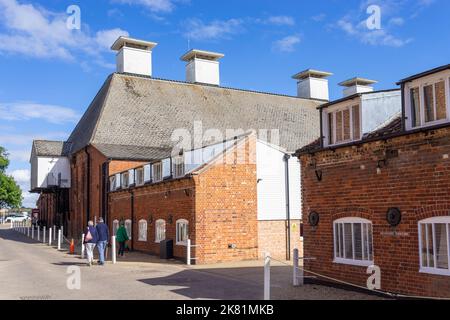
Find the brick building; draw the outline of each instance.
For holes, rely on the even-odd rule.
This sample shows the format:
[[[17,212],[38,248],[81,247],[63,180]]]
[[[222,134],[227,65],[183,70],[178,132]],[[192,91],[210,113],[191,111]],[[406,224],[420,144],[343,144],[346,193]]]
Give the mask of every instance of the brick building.
[[[374,118],[370,111],[364,108],[364,97],[368,93],[359,93],[321,106],[322,138],[298,151],[298,155],[301,160],[303,211],[309,221],[304,228],[304,256],[317,258],[307,262],[306,269],[333,278],[364,286],[368,277],[366,270],[369,265],[378,265],[381,270],[381,291],[406,295],[450,298],[450,64],[401,80],[401,104],[389,103],[394,108],[398,106],[399,115],[385,118],[386,122],[365,131],[363,124]],[[386,100],[377,98],[371,101],[374,107],[384,111]],[[349,113],[360,116],[349,117]]]
[[[317,138],[319,131],[317,106],[328,100],[327,72],[308,70],[294,76],[298,81],[298,97],[229,88],[220,86],[219,61],[221,54],[193,49],[180,58],[186,63],[186,82],[152,78],[152,51],[156,43],[120,37],[111,48],[117,51],[117,71],[109,76],[67,140],[63,142],[35,141],[31,158],[32,172],[32,191],[40,193],[39,204],[42,223],[62,225],[69,236],[79,237],[88,220],[104,217],[110,228],[121,219],[126,220],[134,249],[157,253],[158,245],[155,239],[157,220],[165,220],[165,235],[175,240],[177,220],[185,219],[179,230],[185,230],[189,222],[189,237],[195,242],[209,242],[198,249],[199,262],[207,262],[255,258],[264,250],[270,250],[274,256],[289,258],[289,252],[300,239],[299,224],[301,218],[299,161],[291,156],[298,146],[305,145]],[[261,160],[237,166],[214,166],[201,173],[193,172],[195,168],[179,156],[231,140],[251,131],[256,134],[253,152]],[[67,212],[56,205],[59,192],[66,194],[69,200]],[[147,242],[139,241],[139,223],[147,225]],[[183,246],[175,246],[175,255],[183,257]],[[247,182],[245,195],[241,189],[243,180]],[[242,199],[239,205],[234,202]],[[220,248],[223,252],[215,253]]]

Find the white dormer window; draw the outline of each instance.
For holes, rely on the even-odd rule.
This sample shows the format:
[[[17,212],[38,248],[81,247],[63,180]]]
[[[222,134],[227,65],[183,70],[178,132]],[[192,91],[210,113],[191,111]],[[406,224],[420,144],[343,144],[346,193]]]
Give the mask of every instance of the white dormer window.
[[[124,189],[129,187],[129,172],[125,172],[121,174],[121,187],[124,188]]]
[[[408,118],[407,125],[410,129],[435,125],[448,122],[450,119],[450,79],[446,76],[434,76],[415,80],[408,85],[405,90],[405,97],[406,117]]]
[[[162,163],[160,162],[156,163],[155,162],[152,166],[152,178],[153,182],[157,182],[162,181]]]
[[[175,178],[177,178],[181,177],[185,175],[184,162],[184,157],[185,156],[181,155],[173,158],[173,173]]]
[[[348,106],[331,111],[327,113],[328,121],[328,145],[339,144],[349,142],[360,139],[361,135],[360,116],[360,105],[351,105],[353,106]]]
[[[142,186],[144,183],[144,168],[137,168],[135,172],[136,184],[138,186]]]

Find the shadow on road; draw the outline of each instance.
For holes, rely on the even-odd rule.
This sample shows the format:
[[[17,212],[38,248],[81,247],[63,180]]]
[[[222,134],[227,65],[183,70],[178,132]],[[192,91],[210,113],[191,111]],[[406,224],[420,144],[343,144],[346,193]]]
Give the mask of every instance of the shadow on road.
[[[0,239],[25,243],[30,244],[34,244],[39,243],[36,239],[32,239],[28,237],[26,235],[12,229],[0,229]],[[40,242],[42,243],[42,237]],[[35,236],[36,238],[36,233]]]

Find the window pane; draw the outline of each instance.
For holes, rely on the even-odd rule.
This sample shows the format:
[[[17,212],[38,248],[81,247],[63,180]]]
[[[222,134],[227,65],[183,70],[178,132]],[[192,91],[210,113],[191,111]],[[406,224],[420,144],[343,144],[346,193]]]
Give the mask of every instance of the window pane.
[[[444,80],[435,84],[436,105],[436,116],[437,120],[447,119],[446,106],[445,85],[445,84]]]
[[[360,110],[359,105],[357,105],[352,107],[352,112],[353,112],[352,116],[353,122],[353,139],[356,140],[360,139]]]
[[[421,224],[421,249],[422,261],[422,265],[423,267],[427,267],[428,266],[427,259],[427,249],[426,230],[426,224]]]
[[[432,224],[427,224],[427,240],[428,238],[427,245],[427,254],[428,260],[429,262],[428,267],[435,267],[434,260],[433,240]]]
[[[368,258],[371,262],[373,259],[373,249],[372,230],[372,225],[370,224],[368,224],[368,247],[369,255],[368,253]]]
[[[334,126],[333,121],[333,113],[329,113],[328,116],[328,123],[329,129],[328,136],[329,134],[329,139],[328,143],[331,144],[335,143],[333,141]]]
[[[343,258],[344,256],[344,239],[343,224],[339,223],[339,241],[340,253],[339,257]]]
[[[365,223],[361,226],[363,226],[363,238],[362,242],[363,252],[363,260],[369,260],[368,245],[368,227],[370,227],[370,225],[366,223]]]
[[[447,235],[447,225],[445,224],[435,224],[434,226],[435,230],[436,252],[436,264],[437,268],[446,269],[448,269],[448,258]]]
[[[341,142],[343,139],[343,120],[342,111],[340,111],[335,113],[336,121],[336,136],[335,138],[336,142]]]
[[[343,116],[344,136],[344,140],[349,140],[351,139],[350,130],[350,111],[351,110],[347,109],[343,111]]]
[[[433,90],[433,86],[434,85],[424,86],[425,111],[425,122],[428,122],[435,121],[434,110],[434,101]]]
[[[360,223],[356,223],[354,224],[353,225],[354,240],[355,252],[355,259],[358,260],[362,260],[362,249],[363,251],[362,244],[362,230],[361,225]]]
[[[413,88],[410,93],[411,97],[411,108],[412,122],[412,126],[415,127],[420,126],[420,103],[419,88]]]
[[[345,251],[345,258],[348,259],[353,259],[353,255],[352,232],[352,224],[350,223],[345,223],[344,226],[344,231]]]
[[[335,246],[335,257],[340,257],[339,237],[339,226],[336,222],[336,224],[334,224],[334,236],[335,242],[334,240]]]

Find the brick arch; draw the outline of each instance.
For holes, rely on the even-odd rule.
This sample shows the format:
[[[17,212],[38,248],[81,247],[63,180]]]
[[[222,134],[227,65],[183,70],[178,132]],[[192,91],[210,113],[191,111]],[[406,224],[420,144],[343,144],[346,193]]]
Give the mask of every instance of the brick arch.
[[[348,217],[355,217],[364,218],[369,220],[373,220],[374,211],[370,209],[364,207],[360,207],[354,206],[353,207],[337,208],[336,210],[332,210],[330,213],[332,220],[333,221],[337,219]]]
[[[443,216],[450,216],[450,203],[446,203],[448,204],[437,204],[426,206],[421,207],[414,209],[414,216],[417,217],[417,221],[419,221],[427,218]]]

